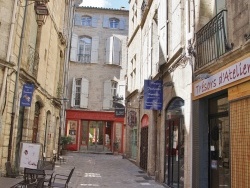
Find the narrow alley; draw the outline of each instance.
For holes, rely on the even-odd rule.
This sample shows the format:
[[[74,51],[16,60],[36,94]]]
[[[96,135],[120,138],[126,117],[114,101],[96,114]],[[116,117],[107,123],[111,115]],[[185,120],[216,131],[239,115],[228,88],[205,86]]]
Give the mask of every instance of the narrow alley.
[[[69,187],[76,188],[92,187],[109,188],[133,188],[142,187],[159,188],[163,186],[155,182],[153,178],[149,176],[139,168],[130,161],[126,159],[123,159],[121,155],[94,154],[80,153],[73,152],[69,152],[65,157],[66,161],[61,163],[57,161],[55,168],[55,174],[68,174],[73,167],[76,167],[69,184]]]

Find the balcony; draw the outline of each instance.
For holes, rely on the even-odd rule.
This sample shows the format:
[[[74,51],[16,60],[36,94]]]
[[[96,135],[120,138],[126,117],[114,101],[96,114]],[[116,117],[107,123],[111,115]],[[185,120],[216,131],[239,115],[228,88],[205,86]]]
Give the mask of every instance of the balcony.
[[[223,10],[216,15],[216,16],[197,32],[196,37],[197,44],[196,45],[196,55],[195,66],[195,70],[201,69],[207,65],[213,60],[217,59],[224,54],[230,50],[231,50],[231,48],[228,42],[226,25],[227,27],[226,14],[226,10]]]
[[[90,63],[91,61],[91,55],[89,54],[78,54],[78,62],[85,63]]]
[[[38,53],[33,47],[29,46],[29,52],[27,64],[28,73],[32,76],[35,77],[37,76],[38,65],[39,61],[39,55]]]

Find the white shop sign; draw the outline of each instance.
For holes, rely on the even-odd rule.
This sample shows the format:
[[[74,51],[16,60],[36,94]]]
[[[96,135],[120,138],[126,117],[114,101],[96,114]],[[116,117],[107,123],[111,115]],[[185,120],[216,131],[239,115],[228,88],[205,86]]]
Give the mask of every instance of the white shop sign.
[[[32,143],[21,143],[21,148],[20,163],[20,167],[24,168],[37,169],[37,167],[39,159],[40,150],[41,146],[40,144]]]
[[[194,85],[194,95],[195,97],[203,94],[218,88],[224,86],[233,82],[249,76],[250,76],[250,57],[249,57],[215,74],[206,79],[203,80],[195,84]]]

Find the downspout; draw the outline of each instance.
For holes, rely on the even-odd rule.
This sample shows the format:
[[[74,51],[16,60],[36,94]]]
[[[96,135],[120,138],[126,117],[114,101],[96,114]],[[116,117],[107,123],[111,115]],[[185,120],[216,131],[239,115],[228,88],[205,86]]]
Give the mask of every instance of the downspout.
[[[10,60],[11,52],[13,37],[15,23],[16,19],[15,18],[17,7],[17,1],[19,0],[15,0],[13,6],[13,11],[11,23],[9,39],[7,53],[6,62],[9,62]],[[9,68],[6,66],[4,70],[3,84],[2,87],[0,97],[0,108],[1,112],[3,108],[3,101],[5,94],[6,85],[7,81],[7,75]]]
[[[11,157],[12,146],[13,134],[14,125],[14,121],[16,114],[16,110],[18,97],[18,93],[19,79],[20,67],[22,55],[23,44],[24,32],[25,29],[24,28],[26,23],[27,9],[27,0],[25,0],[24,13],[22,28],[20,41],[20,45],[18,59],[17,68],[15,84],[14,94],[12,110],[11,119],[10,132],[8,148],[8,152],[7,161],[10,161]]]

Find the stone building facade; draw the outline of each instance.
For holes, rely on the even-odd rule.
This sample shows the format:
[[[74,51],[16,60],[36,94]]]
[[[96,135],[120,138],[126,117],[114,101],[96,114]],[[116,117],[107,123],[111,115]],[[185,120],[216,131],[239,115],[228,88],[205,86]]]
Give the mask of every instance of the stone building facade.
[[[193,188],[208,187],[250,187],[249,174],[250,165],[247,159],[249,159],[249,153],[248,144],[250,140],[249,118],[250,86],[250,36],[249,38],[250,25],[249,0],[229,1],[221,1],[217,0],[209,1],[201,1],[196,1],[198,14],[196,14],[196,34],[195,59],[193,89],[193,171]]]
[[[1,143],[0,146],[0,169],[3,174],[5,171],[5,162],[9,160],[15,170],[19,170],[20,154],[22,147],[22,143],[27,142],[40,144],[40,149],[39,158],[42,158],[42,153],[46,153],[47,157],[52,155],[52,150],[58,151],[58,142],[61,120],[60,116],[62,104],[64,81],[64,75],[67,50],[68,26],[70,12],[73,5],[73,1],[40,1],[38,2],[13,0],[15,1],[0,1],[0,12],[1,16],[0,21],[0,35],[3,40],[0,45],[0,60],[1,64],[0,79],[1,83],[0,106],[1,111],[0,136]],[[39,7],[44,9],[39,13]],[[39,14],[47,14],[45,17]]]
[[[115,113],[115,109],[120,108],[124,108],[125,90],[125,80],[127,56],[127,50],[126,46],[127,42],[128,24],[128,11],[121,9],[110,9],[90,7],[76,7],[74,17],[74,26],[72,31],[72,35],[70,57],[70,63],[68,83],[68,97],[70,101],[67,106],[66,113],[66,135],[73,137],[73,142],[69,147],[69,149],[81,151],[112,152],[116,150],[123,153],[124,147],[124,136],[125,132],[124,117],[125,110],[120,116]],[[114,146],[118,146],[115,150]]]
[[[188,1],[140,0],[130,0],[130,5],[128,53],[128,70],[127,75],[128,79],[126,100],[127,116],[127,146],[126,155],[133,160],[150,175],[155,176],[156,180],[170,187],[191,187],[192,179],[191,167],[192,165],[192,130],[191,126],[192,78],[192,70],[193,58],[188,52],[189,43],[194,41],[193,30],[192,3]],[[146,109],[152,95],[146,94],[148,90],[152,91],[156,89],[145,85],[147,82],[152,83],[161,83],[160,88],[163,96],[159,108],[152,105],[152,109]]]
[[[130,5],[128,51],[127,93],[126,97],[127,119],[127,138],[126,155],[149,174],[155,176],[155,179],[168,187],[190,187],[194,188],[209,187],[249,187],[249,163],[245,161],[249,155],[248,147],[249,137],[249,45],[249,1],[193,0],[188,1],[136,0],[129,0]],[[161,81],[163,94],[162,109],[157,109],[153,106],[149,111],[144,108],[150,101],[144,90],[152,90],[143,80],[149,80],[152,84]]]

